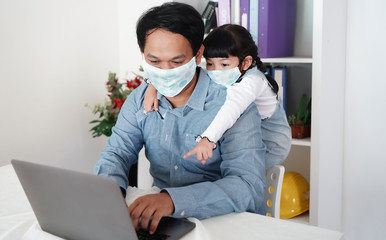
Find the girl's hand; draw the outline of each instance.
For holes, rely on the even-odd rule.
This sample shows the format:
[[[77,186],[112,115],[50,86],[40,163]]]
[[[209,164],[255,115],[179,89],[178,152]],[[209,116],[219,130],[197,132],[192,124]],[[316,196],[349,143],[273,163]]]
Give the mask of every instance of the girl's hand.
[[[149,84],[149,85],[146,91],[144,101],[144,108],[145,112],[152,112],[153,110],[153,109],[157,111],[159,110],[158,107],[157,91],[152,84]]]
[[[215,145],[206,138],[202,138],[196,146],[196,147],[183,156],[184,160],[185,159],[195,154],[197,155],[197,160],[201,161],[202,164],[205,164],[207,160],[207,159],[212,158],[213,154],[213,150]]]

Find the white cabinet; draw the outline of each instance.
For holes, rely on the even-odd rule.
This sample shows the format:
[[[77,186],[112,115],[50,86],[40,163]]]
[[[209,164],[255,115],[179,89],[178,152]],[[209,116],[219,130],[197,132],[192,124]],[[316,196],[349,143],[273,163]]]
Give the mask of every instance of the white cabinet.
[[[296,57],[262,59],[264,63],[270,63],[280,65],[286,65],[290,70],[290,74],[286,80],[296,82],[295,94],[290,88],[286,96],[293,94],[291,101],[287,103],[290,111],[291,106],[297,106],[300,95],[305,88],[312,94],[311,138],[299,140],[293,140],[290,156],[285,162],[286,171],[299,171],[310,183],[310,207],[309,218],[302,216],[302,220],[314,225],[341,231],[342,209],[342,180],[343,158],[344,83],[345,69],[346,15],[347,1],[321,0],[297,0],[297,14],[294,53]],[[189,3],[199,10],[203,9],[208,1],[178,1]]]
[[[288,66],[293,71],[303,71],[303,75],[299,73],[288,76],[287,81],[296,81],[300,90],[310,83],[312,97],[311,132],[311,139],[294,140],[289,157],[285,162],[286,171],[297,171],[310,181],[310,206],[309,217],[300,216],[302,220],[314,225],[341,231],[342,210],[343,140],[345,56],[346,24],[346,2],[338,2],[331,0],[297,0],[297,15],[295,43],[295,57],[279,59],[266,59],[262,61]],[[300,93],[293,89],[288,89],[287,96],[295,95],[294,99],[300,98]]]

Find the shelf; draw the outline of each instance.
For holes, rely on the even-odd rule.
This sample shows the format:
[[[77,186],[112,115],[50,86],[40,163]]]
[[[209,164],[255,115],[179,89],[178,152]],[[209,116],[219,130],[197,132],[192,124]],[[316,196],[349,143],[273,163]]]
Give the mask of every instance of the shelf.
[[[303,146],[311,146],[311,138],[298,139],[294,139],[293,137],[292,141],[292,145]]]
[[[276,58],[263,58],[261,59],[263,63],[312,63],[313,61],[311,57],[299,57],[293,56],[295,57]]]
[[[293,222],[305,224],[310,224],[309,221],[309,211],[306,212],[293,218],[287,219],[286,220]]]
[[[261,59],[263,63],[312,63],[313,61],[314,60],[310,57],[298,57],[294,56],[294,57],[274,58],[261,58]],[[203,57],[202,56],[201,62],[202,62],[206,63],[206,59]]]

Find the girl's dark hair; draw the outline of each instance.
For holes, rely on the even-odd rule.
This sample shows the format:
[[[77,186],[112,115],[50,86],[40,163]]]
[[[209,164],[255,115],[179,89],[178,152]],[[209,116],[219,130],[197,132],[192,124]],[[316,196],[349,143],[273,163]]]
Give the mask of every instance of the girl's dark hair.
[[[138,44],[142,52],[144,51],[147,36],[157,29],[164,29],[173,33],[182,34],[189,42],[195,56],[202,44],[204,33],[204,25],[200,14],[191,6],[186,4],[175,2],[169,2],[156,7],[151,8],[142,15],[137,22],[137,27],[136,31]]]
[[[216,28],[210,32],[203,42],[205,49],[203,54],[205,58],[225,58],[229,57],[229,55],[233,56],[238,57],[241,64],[245,57],[250,56],[253,58],[252,65],[248,68],[250,69],[256,66],[260,71],[264,73],[271,87],[276,94],[278,91],[278,85],[274,79],[268,74],[266,74],[266,66],[262,62],[258,54],[258,50],[256,45],[250,33],[243,27],[239,25],[235,24],[226,24]]]

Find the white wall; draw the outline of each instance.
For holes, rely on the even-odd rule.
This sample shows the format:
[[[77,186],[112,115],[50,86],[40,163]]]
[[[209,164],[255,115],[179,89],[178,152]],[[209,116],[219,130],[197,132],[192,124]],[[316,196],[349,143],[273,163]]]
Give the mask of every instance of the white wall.
[[[386,17],[384,13],[386,6],[386,0],[370,0],[365,2],[358,0],[348,0],[347,45],[345,92],[345,123],[343,189],[343,229],[347,239],[353,240],[358,239],[386,239],[386,210],[385,206],[386,192],[386,176],[385,172],[386,166],[386,110],[385,106],[386,100],[386,77],[385,73],[386,63],[386,33],[385,29]]]
[[[90,109],[84,107],[85,102],[91,105],[104,102],[106,93],[104,85],[109,71],[118,71],[119,66],[118,45],[118,30],[117,1],[105,0],[33,0],[13,0],[11,1],[0,1],[0,134],[0,166],[8,163],[13,158],[62,166],[91,172],[92,168],[105,144],[106,138],[93,139],[89,131],[91,126],[88,122],[94,119]]]
[[[133,0],[118,0],[118,14],[119,44],[119,58],[120,74],[122,78],[129,77],[129,78],[133,76],[133,72],[140,73],[138,70],[140,66],[142,61],[142,57],[137,43],[136,32],[136,25],[137,21],[141,14],[150,8],[161,4],[165,2],[165,0],[157,0],[135,1],[135,5]]]

